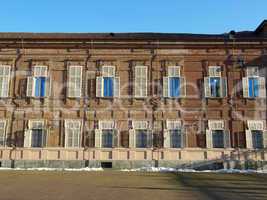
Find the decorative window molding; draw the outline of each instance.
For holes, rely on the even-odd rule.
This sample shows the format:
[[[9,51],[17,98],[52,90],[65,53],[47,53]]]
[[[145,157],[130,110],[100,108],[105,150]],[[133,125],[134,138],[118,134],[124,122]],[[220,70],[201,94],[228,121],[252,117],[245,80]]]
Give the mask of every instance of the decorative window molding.
[[[264,130],[264,121],[260,120],[247,120],[247,126],[249,130]]]
[[[104,77],[115,77],[115,66],[102,66],[101,70],[103,78]]]
[[[208,126],[209,130],[223,130],[225,129],[224,122],[223,120],[208,120]]]
[[[146,66],[135,66],[134,83],[134,94],[135,98],[143,98],[147,97],[147,88],[148,82],[147,84],[148,79],[147,74],[148,76],[148,67]]]
[[[252,76],[258,77],[259,75],[259,67],[257,66],[247,66],[246,69],[246,76],[249,77],[254,77]]]
[[[68,97],[73,98],[78,98],[82,96],[82,80],[83,66],[68,66],[68,74],[67,89],[67,93]]]
[[[168,77],[180,77],[181,73],[181,67],[179,66],[168,66]]]
[[[1,84],[0,91],[0,97],[7,97],[9,96],[10,82],[11,70],[11,66],[7,65],[0,65],[0,86]]]
[[[133,120],[132,123],[132,128],[136,130],[144,129],[146,129],[144,130],[149,129],[149,125],[148,121],[137,121]]]
[[[181,129],[182,127],[182,121],[180,120],[167,120],[166,123],[166,127],[168,130],[172,130]]]
[[[99,121],[98,124],[99,129],[102,130],[106,130],[104,129],[108,130],[111,129],[115,129],[115,122],[113,121]]]
[[[222,69],[221,71],[221,66],[209,66],[209,71],[208,69],[209,73],[209,77],[221,77],[221,73]]]

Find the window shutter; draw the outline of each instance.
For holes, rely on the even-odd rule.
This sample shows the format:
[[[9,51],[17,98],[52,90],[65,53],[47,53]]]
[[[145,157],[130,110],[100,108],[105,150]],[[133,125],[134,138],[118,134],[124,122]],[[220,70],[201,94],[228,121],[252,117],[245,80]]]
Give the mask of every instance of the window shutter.
[[[135,69],[135,77],[134,75],[135,81],[134,86],[135,90],[134,91],[135,97],[139,97],[144,98],[142,97],[147,97],[147,66],[136,66]]]
[[[248,77],[244,77],[243,79],[242,77],[242,82],[243,92],[243,96],[244,98],[248,98],[249,96],[248,81]]]
[[[153,146],[153,134],[152,130],[148,130],[147,133],[147,146],[148,148],[152,148]]]
[[[209,77],[204,77],[204,87],[205,97],[210,97],[211,95],[210,81]]]
[[[35,81],[34,77],[27,77],[27,92],[26,92],[28,97],[33,97],[34,95],[35,89],[34,91],[35,85]]]
[[[207,129],[206,132],[206,147],[209,148],[213,148],[212,135],[212,131]]]
[[[221,91],[221,97],[226,97],[227,95],[227,79],[225,78],[221,78],[220,81],[221,89],[220,93]]]
[[[169,66],[168,69],[168,76],[171,77],[180,77],[180,66]]]
[[[68,87],[67,89],[68,93],[68,97],[81,97],[82,81],[82,66],[69,66],[68,71],[68,81],[67,83]]]
[[[42,147],[47,147],[48,135],[48,129],[44,130],[42,132]]]
[[[266,98],[266,92],[265,81],[265,77],[259,77],[259,97],[264,98]]]
[[[102,130],[99,129],[95,129],[95,147],[97,148],[101,148],[102,144]]]
[[[249,149],[253,148],[252,141],[252,134],[251,130],[246,130],[246,147]]]
[[[221,77],[221,66],[209,66],[209,76],[212,77]]]
[[[180,95],[181,97],[185,97],[186,95],[186,81],[184,77],[180,77]]]
[[[47,77],[46,80],[46,87],[45,85],[46,89],[45,87],[46,91],[46,97],[49,97],[51,94],[51,86],[52,86],[51,82],[51,78],[49,77]]]
[[[130,129],[129,132],[129,148],[136,148],[136,134],[134,129]]]
[[[185,129],[181,134],[181,148],[186,148],[187,144],[187,135],[185,131]]]
[[[224,147],[227,148],[231,148],[231,145],[230,132],[229,130],[225,130],[224,133]]]
[[[119,147],[119,133],[117,129],[116,128],[113,132],[113,145],[112,143],[113,147],[113,148],[118,147]]]
[[[0,73],[1,81],[0,96],[3,97],[8,97],[9,95],[10,78],[10,75],[11,67],[6,65],[2,65],[1,67],[0,65]]]
[[[119,77],[115,77],[114,80],[114,97],[120,97],[120,78]]]
[[[32,133],[31,135],[31,130],[29,129],[30,130],[26,130],[24,134],[24,147],[30,148],[31,146],[31,139]]]
[[[167,77],[163,77],[163,97],[169,97],[169,78]]]
[[[164,133],[163,131],[164,137],[164,148],[170,148],[170,134],[168,129],[164,129]]]
[[[263,142],[264,148],[267,148],[267,130],[264,130],[263,133]]]
[[[103,77],[96,77],[96,97],[102,97],[103,95],[102,96],[103,92]]]

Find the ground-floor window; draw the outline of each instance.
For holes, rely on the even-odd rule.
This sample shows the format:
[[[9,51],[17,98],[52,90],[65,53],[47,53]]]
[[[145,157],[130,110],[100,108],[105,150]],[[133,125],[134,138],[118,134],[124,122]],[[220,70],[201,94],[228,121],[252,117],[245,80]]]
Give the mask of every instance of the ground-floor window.
[[[104,148],[112,148],[113,146],[113,130],[102,130],[102,145],[100,145]]]
[[[212,136],[213,148],[224,148],[224,131],[222,130],[213,130],[212,132]]]
[[[136,148],[147,148],[148,146],[148,134],[146,130],[136,130]]]
[[[40,129],[33,129],[31,132],[31,147],[43,147],[44,141],[43,142],[44,138],[43,133],[44,135],[44,130]]]
[[[81,131],[81,122],[78,120],[66,120],[65,123],[65,146],[68,147],[80,147]]]
[[[173,148],[181,148],[182,146],[182,139],[181,130],[170,130],[170,147]]]
[[[252,142],[253,148],[258,149],[262,149],[263,147],[263,135],[262,131],[254,130],[251,131],[252,135]]]
[[[6,121],[2,120],[0,122],[0,146],[5,146],[6,138],[5,129],[6,125]]]

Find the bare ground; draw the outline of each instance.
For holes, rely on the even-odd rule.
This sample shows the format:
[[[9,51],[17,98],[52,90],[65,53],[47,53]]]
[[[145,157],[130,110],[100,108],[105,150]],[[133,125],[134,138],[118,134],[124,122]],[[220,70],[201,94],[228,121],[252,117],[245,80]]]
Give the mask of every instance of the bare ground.
[[[100,200],[104,199],[113,200],[147,200],[193,200],[197,199],[202,200],[246,200],[252,199],[267,200],[267,175],[251,174],[224,174],[202,173],[153,173],[131,172],[118,172],[114,171],[94,172],[68,172],[24,171],[0,171],[0,199],[7,200],[79,200],[83,199],[92,200]]]

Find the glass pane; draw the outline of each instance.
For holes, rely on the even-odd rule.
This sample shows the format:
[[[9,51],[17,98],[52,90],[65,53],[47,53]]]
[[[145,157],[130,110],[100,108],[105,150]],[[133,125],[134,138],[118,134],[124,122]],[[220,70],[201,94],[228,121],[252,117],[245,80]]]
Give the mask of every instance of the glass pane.
[[[179,97],[180,93],[180,88],[179,90],[180,86],[180,79],[177,77],[172,77],[170,78],[169,79],[170,96],[173,97]]]
[[[107,97],[113,97],[113,78],[111,77],[104,77],[104,96]]]
[[[145,130],[137,130],[136,133],[136,148],[147,148],[148,144],[147,146],[148,135],[147,137],[147,131]]]
[[[262,131],[252,131],[252,138],[253,148],[258,149],[262,149],[263,147],[263,136]]]
[[[218,77],[211,77],[210,80],[211,96],[214,97],[220,97],[220,78]]]
[[[42,147],[42,132],[44,132],[40,129],[33,129],[32,131],[31,146],[34,147]]]
[[[173,148],[181,148],[182,144],[181,146],[181,138],[182,140],[181,135],[181,130],[171,130],[170,133],[170,147]]]
[[[224,148],[224,134],[223,130],[216,130],[212,131],[212,138],[213,144],[213,148]]]
[[[102,130],[102,147],[107,148],[112,148],[113,144],[113,130]]]

